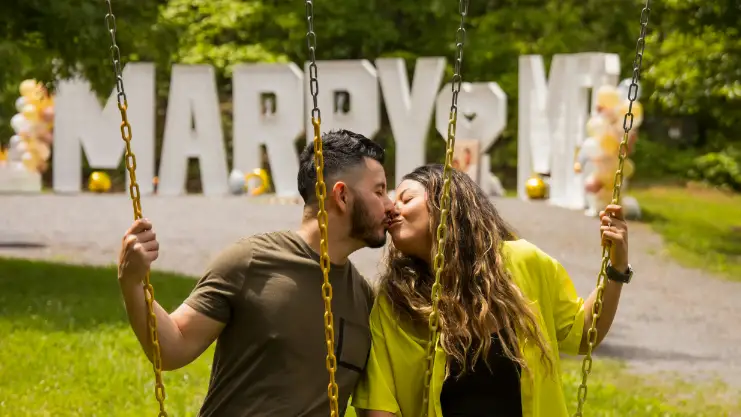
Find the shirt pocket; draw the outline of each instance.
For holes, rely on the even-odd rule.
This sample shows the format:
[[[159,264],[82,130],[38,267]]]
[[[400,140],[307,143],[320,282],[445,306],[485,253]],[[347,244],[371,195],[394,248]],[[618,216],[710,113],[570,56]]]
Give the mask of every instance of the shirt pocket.
[[[370,330],[368,326],[350,321],[343,317],[339,317],[339,331],[337,337],[337,345],[335,354],[337,358],[337,362],[338,366],[360,373],[364,372],[366,367],[370,351],[371,339]]]

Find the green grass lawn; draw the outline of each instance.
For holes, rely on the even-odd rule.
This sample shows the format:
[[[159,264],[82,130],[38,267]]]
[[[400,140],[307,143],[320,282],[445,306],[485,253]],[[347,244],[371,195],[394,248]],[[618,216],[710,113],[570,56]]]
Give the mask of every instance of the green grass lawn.
[[[0,259],[0,415],[17,417],[36,416],[133,416],[156,415],[152,368],[145,358],[128,326],[116,283],[115,270],[108,268],[89,268],[16,260]],[[664,380],[649,384],[643,379],[628,373],[618,364],[597,359],[592,377],[586,410],[589,416],[723,416],[741,413],[741,405],[732,408],[727,401],[716,401],[718,388],[682,387]],[[164,374],[169,416],[195,416],[206,392],[212,351],[184,369]],[[184,277],[158,273],[153,276],[156,297],[167,310],[176,307],[192,288],[194,280]],[[577,362],[568,361],[564,364],[568,400],[574,399],[579,375]],[[722,405],[713,409],[708,398]]]
[[[669,252],[677,261],[687,266],[704,268],[733,280],[741,281],[741,195],[735,195],[697,186],[688,188],[656,186],[630,190],[629,194],[635,196],[642,208],[645,221],[664,238]]]

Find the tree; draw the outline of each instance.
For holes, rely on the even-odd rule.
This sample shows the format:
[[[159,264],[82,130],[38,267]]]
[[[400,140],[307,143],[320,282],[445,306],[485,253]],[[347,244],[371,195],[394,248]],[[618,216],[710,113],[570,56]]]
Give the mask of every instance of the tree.
[[[670,115],[693,116],[697,118],[701,130],[706,132],[701,143],[717,149],[725,146],[727,142],[737,142],[737,133],[741,128],[741,38],[739,34],[741,22],[741,5],[738,0],[667,0],[654,10],[652,18],[659,21],[659,30],[654,30],[648,41],[652,47],[647,49],[647,59],[651,64],[646,74],[652,101],[658,104],[660,109]]]
[[[8,125],[10,119],[16,112],[14,103],[19,94],[18,87],[22,80],[32,78],[45,82],[52,90],[56,79],[79,75],[89,80],[96,91],[105,97],[109,94],[114,82],[109,52],[110,40],[104,18],[108,10],[104,2],[91,2],[84,0],[55,1],[41,0],[11,0],[0,16],[0,70],[0,143],[5,143],[13,132]],[[161,60],[160,49],[156,47],[161,37],[151,35],[158,17],[158,5],[165,1],[117,0],[113,4],[118,28],[117,39],[124,60]]]

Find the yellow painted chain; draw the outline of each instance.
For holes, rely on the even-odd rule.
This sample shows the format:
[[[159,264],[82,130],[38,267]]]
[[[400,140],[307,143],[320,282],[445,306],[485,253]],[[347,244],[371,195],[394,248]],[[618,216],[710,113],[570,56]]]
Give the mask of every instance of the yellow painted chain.
[[[461,69],[466,31],[464,26],[468,8],[468,0],[459,0],[460,25],[456,33],[456,58],[454,64],[454,73],[452,81],[452,102],[447,133],[446,150],[443,177],[444,177],[443,190],[439,203],[441,212],[437,232],[437,251],[433,265],[435,272],[435,280],[433,284],[431,296],[432,312],[428,318],[429,334],[426,350],[426,368],[423,393],[423,416],[427,416],[429,408],[429,394],[436,349],[439,339],[439,313],[438,309],[441,284],[441,277],[445,263],[444,249],[447,236],[447,223],[451,199],[450,192],[450,185],[453,161],[458,108],[457,102],[462,82]]]
[[[650,0],[646,0],[646,4],[641,13],[641,29],[636,48],[636,54],[633,64],[633,75],[628,95],[629,105],[623,121],[624,135],[619,148],[619,164],[615,176],[613,189],[612,204],[619,204],[623,177],[624,162],[627,155],[627,147],[631,130],[633,126],[634,115],[632,113],[633,105],[638,96],[638,85],[645,44],[646,31],[650,12]],[[587,334],[588,340],[588,349],[582,363],[582,379],[577,392],[577,407],[574,417],[583,417],[583,406],[587,397],[587,380],[592,368],[593,361],[592,352],[597,343],[598,336],[597,329],[597,322],[601,316],[603,304],[603,295],[606,277],[606,268],[609,261],[610,247],[609,242],[604,242],[602,249],[602,261],[597,283],[597,296],[592,310],[593,320]]]
[[[111,39],[111,56],[116,82],[118,108],[121,114],[122,122],[120,126],[121,134],[126,146],[125,151],[125,162],[130,181],[129,192],[132,202],[135,220],[143,218],[140,198],[140,191],[135,172],[136,168],[136,158],[131,148],[131,126],[128,120],[127,111],[128,105],[122,75],[122,67],[119,48],[116,42],[116,21],[112,9],[111,0],[105,0],[109,10],[105,18],[106,23]],[[155,396],[159,404],[159,410],[158,417],[168,417],[164,403],[166,397],[164,385],[162,379],[162,367],[160,345],[158,339],[156,314],[153,307],[154,291],[150,281],[150,274],[146,273],[143,284],[147,308],[148,328],[153,351],[152,359],[155,376]]]
[[[324,303],[324,319],[325,341],[327,350],[326,365],[329,374],[328,395],[331,417],[339,417],[339,410],[338,401],[339,391],[335,377],[337,362],[334,351],[335,339],[334,334],[332,306],[332,286],[329,279],[330,259],[328,252],[328,215],[325,208],[325,201],[327,192],[324,180],[324,161],[320,125],[321,115],[318,106],[318,73],[316,63],[316,36],[313,29],[313,0],[306,0],[307,30],[307,41],[309,56],[310,91],[313,99],[313,108],[311,113],[314,137],[313,139],[315,164],[317,177],[315,191],[319,206],[317,217],[320,233],[320,263],[323,274],[322,296]]]

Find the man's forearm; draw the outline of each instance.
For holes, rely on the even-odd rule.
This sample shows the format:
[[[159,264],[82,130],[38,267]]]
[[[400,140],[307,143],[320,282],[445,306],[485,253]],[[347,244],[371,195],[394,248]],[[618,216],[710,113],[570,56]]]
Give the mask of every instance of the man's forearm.
[[[129,321],[134,332],[148,358],[153,362],[153,351],[148,326],[148,315],[144,289],[141,284],[132,285],[120,284]],[[168,313],[154,300],[153,307],[157,321],[157,332],[163,369],[167,370],[177,366],[173,364],[178,345],[182,339],[182,335],[179,329]]]
[[[609,331],[616,315],[618,307],[623,284],[606,279],[603,293],[601,315],[597,322],[597,345],[599,345]],[[582,338],[580,350],[582,354],[586,353],[589,341],[588,332],[592,325],[593,319],[594,306],[597,298],[597,289],[595,289],[586,301],[585,306],[584,332]]]

